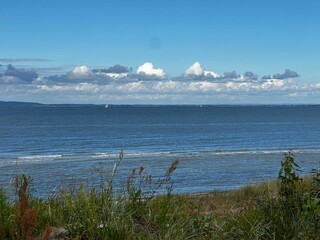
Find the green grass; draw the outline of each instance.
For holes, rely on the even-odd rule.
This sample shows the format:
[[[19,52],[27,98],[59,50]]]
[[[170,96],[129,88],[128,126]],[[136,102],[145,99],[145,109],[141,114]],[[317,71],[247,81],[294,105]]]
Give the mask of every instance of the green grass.
[[[119,160],[111,171],[99,171],[101,184],[96,187],[82,183],[77,187],[64,190],[46,200],[40,198],[32,197],[29,192],[29,179],[24,176],[18,177],[15,184],[16,196],[10,199],[5,195],[4,191],[0,189],[0,239],[46,239],[60,228],[67,230],[66,239],[194,239],[320,239],[320,174],[319,170],[313,170],[310,177],[302,179],[298,176],[299,166],[295,163],[292,153],[288,152],[281,163],[278,180],[257,185],[251,185],[237,190],[216,192],[194,195],[172,195],[173,187],[171,177],[178,164],[176,160],[164,174],[162,178],[154,179],[142,168],[128,176],[127,184],[123,191],[115,191],[113,182],[119,165],[123,158],[121,153]],[[159,190],[168,189],[166,194],[158,195]]]

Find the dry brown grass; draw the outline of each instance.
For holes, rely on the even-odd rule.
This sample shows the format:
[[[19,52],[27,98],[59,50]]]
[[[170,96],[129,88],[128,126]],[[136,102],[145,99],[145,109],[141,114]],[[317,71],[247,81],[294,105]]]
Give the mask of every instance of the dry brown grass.
[[[255,208],[257,205],[257,198],[266,195],[276,195],[277,191],[277,184],[276,181],[266,182],[256,185],[249,185],[243,188],[235,190],[227,191],[217,191],[209,193],[192,195],[186,195],[175,197],[179,199],[184,198],[186,202],[187,210],[191,215],[213,215],[219,217],[228,217],[234,215],[236,215],[249,209]]]

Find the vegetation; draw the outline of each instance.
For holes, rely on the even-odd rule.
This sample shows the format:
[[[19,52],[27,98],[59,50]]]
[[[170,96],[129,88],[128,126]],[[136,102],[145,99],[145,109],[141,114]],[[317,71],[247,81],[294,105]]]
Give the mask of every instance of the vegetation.
[[[15,182],[15,197],[7,197],[4,191],[0,189],[0,239],[148,239],[320,239],[320,170],[313,170],[308,178],[300,178],[298,174],[300,167],[295,161],[292,152],[287,152],[283,158],[277,181],[263,183],[259,185],[249,186],[238,190],[196,195],[172,195],[172,183],[171,176],[178,165],[178,161],[173,162],[162,178],[154,179],[141,167],[137,170],[133,170],[127,181],[123,191],[114,190],[114,182],[117,169],[123,158],[122,152],[112,170],[100,169],[99,173],[100,181],[100,186],[90,186],[82,183],[78,187],[62,191],[46,199],[31,197],[30,192],[30,179],[23,175],[18,177]]]

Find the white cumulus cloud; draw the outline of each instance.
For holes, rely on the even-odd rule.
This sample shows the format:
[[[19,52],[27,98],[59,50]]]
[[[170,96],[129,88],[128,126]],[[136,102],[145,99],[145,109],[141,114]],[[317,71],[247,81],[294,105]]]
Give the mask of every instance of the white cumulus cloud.
[[[220,75],[212,71],[206,71],[205,69],[204,74],[206,76],[213,76],[211,77],[216,78],[220,77]]]
[[[136,72],[138,74],[145,73],[143,74],[150,75],[154,75],[158,77],[163,78],[165,75],[165,73],[163,69],[159,68],[154,68],[153,64],[149,62],[147,62],[140,66],[139,66]]]
[[[203,68],[199,62],[195,62],[193,65],[188,68],[185,72],[186,75],[205,76],[210,77],[210,76],[214,78],[221,77],[218,74],[212,71],[208,71]]]
[[[90,71],[89,67],[87,65],[83,65],[81,66],[75,67],[72,72],[74,75],[85,75],[89,73]]]
[[[268,79],[266,82],[261,85],[261,86],[263,89],[267,89],[274,88],[279,89],[285,86],[285,82],[284,80],[272,79]]]
[[[194,75],[199,76],[204,75],[204,70],[199,62],[196,62],[186,70],[185,74],[188,75]]]

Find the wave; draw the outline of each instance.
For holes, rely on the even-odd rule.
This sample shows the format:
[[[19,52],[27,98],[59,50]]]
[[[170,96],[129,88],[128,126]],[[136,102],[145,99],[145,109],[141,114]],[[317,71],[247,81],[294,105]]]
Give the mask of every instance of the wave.
[[[246,149],[224,150],[212,150],[205,150],[191,151],[187,150],[171,151],[159,151],[149,152],[124,151],[124,159],[139,159],[139,157],[143,159],[149,158],[151,160],[158,160],[154,158],[168,157],[169,158],[176,157],[174,158],[193,157],[227,156],[244,155],[269,155],[273,154],[277,155],[281,155],[287,152],[289,149]],[[97,152],[95,153],[79,153],[38,155],[16,156],[18,157],[9,156],[0,156],[0,165],[25,164],[40,163],[44,162],[61,161],[76,161],[83,162],[90,161],[113,160],[117,159],[119,156],[119,152]],[[295,154],[320,154],[320,149],[316,148],[314,149],[292,149],[291,151]]]
[[[133,157],[133,158],[138,157],[144,157],[175,156],[188,156],[190,155],[195,156],[200,155],[198,156],[205,155],[214,155],[218,156],[223,155],[253,155],[258,154],[256,155],[277,154],[282,154],[286,153],[289,149],[287,147],[282,149],[246,149],[224,150],[205,150],[191,151],[187,150],[171,151],[123,151],[124,155],[124,158]],[[119,152],[96,152],[98,153],[89,154],[86,156],[96,159],[109,159],[107,158],[113,159],[119,157]],[[320,153],[320,148],[310,149],[301,149],[295,148],[297,149],[290,149],[294,153],[298,154],[303,153]]]
[[[246,149],[239,149],[237,150],[212,150],[202,151],[199,153],[204,153],[214,155],[255,155],[278,154],[283,154],[287,152],[288,152],[289,149],[267,149],[269,150],[263,149],[252,150]],[[320,153],[320,149],[290,149],[291,152],[295,154],[306,153]]]
[[[23,156],[19,156],[13,161],[10,162],[13,163],[25,163],[42,162],[46,162],[53,161],[58,159],[62,159],[63,157],[64,156],[60,154],[57,154],[53,155],[41,155]]]
[[[64,155],[59,155],[59,154],[57,155],[41,155],[27,156],[23,156],[17,157],[17,159],[22,160],[26,160],[41,159],[51,159],[60,158]]]
[[[178,152],[162,151],[146,152],[138,151],[140,152],[130,151],[125,151],[123,152],[125,157],[131,157],[148,156],[154,156],[169,155],[181,153],[184,153],[182,152]],[[117,157],[119,156],[119,152],[115,153],[111,153],[105,152],[107,153],[102,153],[98,152],[100,153],[95,153],[94,152],[93,157],[97,158],[110,157]],[[185,153],[187,153],[186,151]]]

